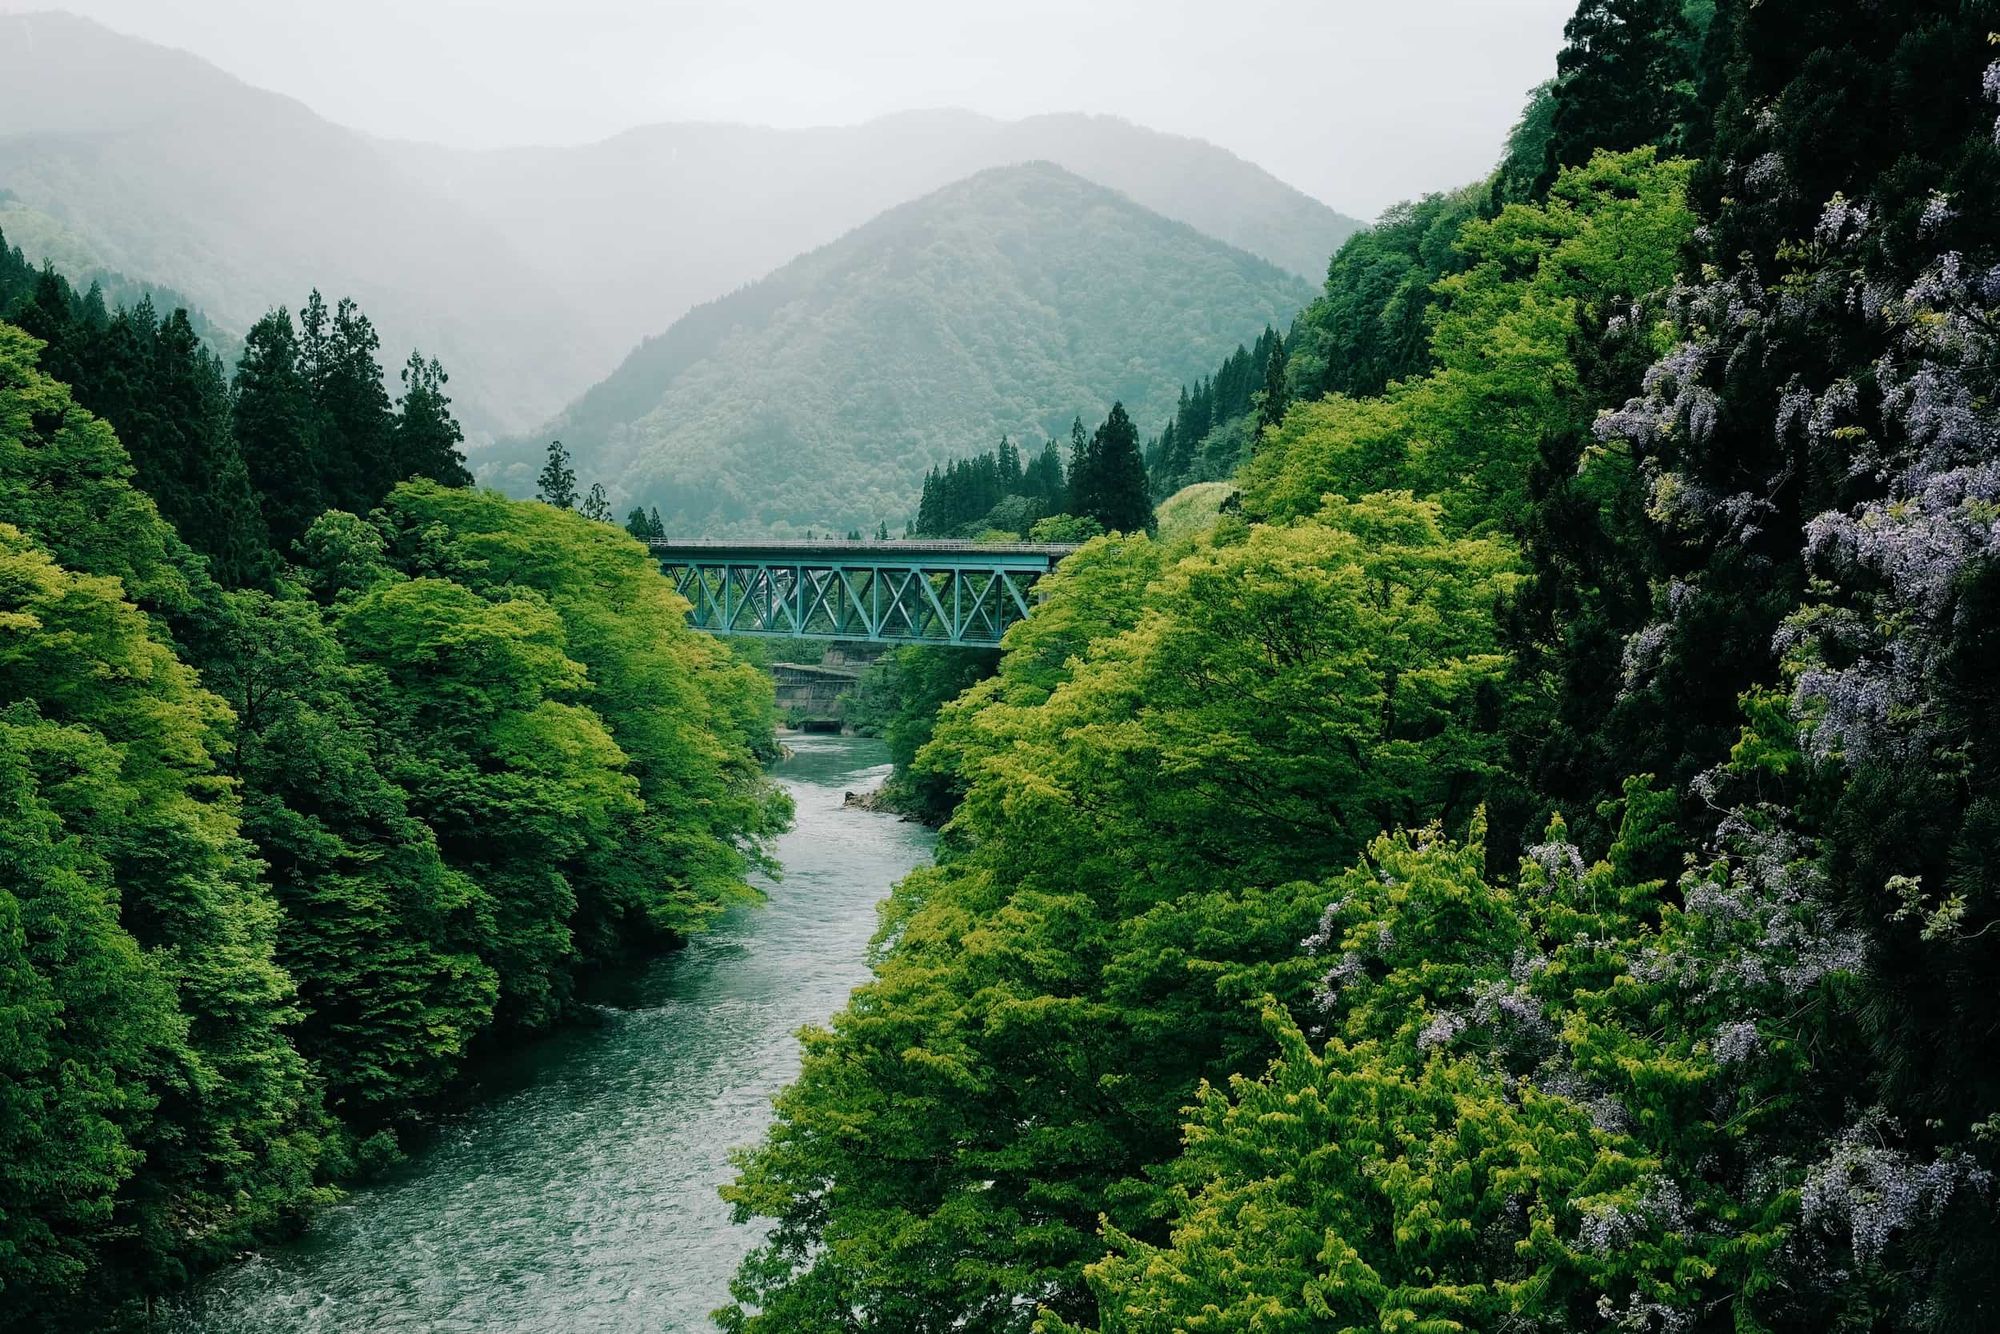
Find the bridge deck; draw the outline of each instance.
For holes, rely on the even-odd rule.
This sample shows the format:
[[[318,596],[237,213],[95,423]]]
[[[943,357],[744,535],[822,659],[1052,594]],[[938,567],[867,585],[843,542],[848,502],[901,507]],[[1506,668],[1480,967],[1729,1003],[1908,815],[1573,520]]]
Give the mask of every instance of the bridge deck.
[[[647,543],[690,604],[689,625],[719,634],[980,646],[997,644],[1008,626],[1030,613],[1030,586],[1076,548],[1071,544],[991,543],[932,540],[876,541],[653,539]]]

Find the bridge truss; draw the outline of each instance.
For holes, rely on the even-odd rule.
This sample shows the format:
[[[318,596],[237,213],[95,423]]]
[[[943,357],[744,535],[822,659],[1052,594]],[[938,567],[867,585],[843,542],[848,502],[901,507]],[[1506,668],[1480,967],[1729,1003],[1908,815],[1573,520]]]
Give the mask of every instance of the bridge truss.
[[[1073,545],[928,541],[789,541],[754,543],[654,540],[648,543],[689,604],[688,624],[711,633],[954,646],[997,645],[1008,626],[1030,614],[1032,584],[1074,549]]]

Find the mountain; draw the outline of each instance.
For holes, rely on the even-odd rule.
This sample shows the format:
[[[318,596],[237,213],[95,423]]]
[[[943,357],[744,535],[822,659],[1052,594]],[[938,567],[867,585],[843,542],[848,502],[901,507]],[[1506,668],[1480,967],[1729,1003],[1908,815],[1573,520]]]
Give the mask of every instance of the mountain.
[[[787,130],[711,124],[649,126],[581,147],[470,151],[380,140],[328,122],[297,101],[250,86],[193,55],[121,35],[77,16],[0,14],[0,231],[35,259],[49,259],[78,279],[111,273],[187,295],[226,334],[239,336],[271,305],[297,306],[311,288],[356,298],[381,330],[391,365],[414,345],[449,367],[456,404],[474,442],[528,428],[589,387],[643,336],[898,205],[989,167],[1045,159],[1314,281],[1355,223],[1221,148],[1104,117],[1056,114],[1007,123],[959,111],[913,111],[846,128]]]
[[[188,54],[122,36],[66,14],[0,15],[0,229],[31,256],[48,258],[74,273],[113,271],[181,291],[218,324],[239,334],[271,305],[298,306],[310,288],[355,297],[381,330],[391,365],[414,345],[446,362],[461,413],[472,430],[516,429],[547,414],[631,343],[599,327],[500,232],[415,178],[375,142],[320,118],[296,101],[253,88]]]
[[[1360,225],[1214,144],[1145,129],[1114,117],[1059,113],[1003,122],[962,110],[905,112],[850,127],[787,129],[715,124],[656,124],[586,146],[469,152],[417,145],[390,145],[411,172],[501,229],[523,252],[538,255],[563,289],[587,303],[629,345],[703,301],[713,299],[897,205],[989,167],[1045,160],[1318,283],[1330,256]]]
[[[1170,413],[1180,386],[1268,322],[1283,326],[1314,293],[1305,280],[1049,163],[989,169],[890,211],[726,298],[702,306],[638,348],[616,372],[533,437],[505,444],[486,458],[485,479],[518,491],[531,490],[544,441],[560,437],[572,451],[581,481],[605,481],[617,505],[657,504],[671,532],[777,533],[903,524],[927,467],[991,446],[1003,431],[1036,446],[1080,415],[1093,426],[1117,398],[1148,427]]]

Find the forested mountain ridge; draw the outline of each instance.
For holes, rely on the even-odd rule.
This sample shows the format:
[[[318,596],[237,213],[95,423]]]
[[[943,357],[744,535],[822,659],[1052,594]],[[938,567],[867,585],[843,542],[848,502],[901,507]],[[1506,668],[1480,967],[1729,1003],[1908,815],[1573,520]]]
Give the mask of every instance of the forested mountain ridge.
[[[498,231],[416,179],[368,139],[326,121],[292,99],[251,87],[191,55],[124,37],[70,14],[0,14],[0,226],[33,257],[52,260],[75,275],[105,268],[178,290],[238,337],[268,309],[315,285],[352,294],[378,315],[394,346],[418,345],[457,368],[464,411],[475,434],[532,420],[617,352],[620,341],[596,330],[584,312]]]
[[[1361,225],[1219,147],[1101,115],[1047,114],[1009,122],[955,109],[898,113],[852,126],[793,129],[699,123],[642,126],[595,144],[476,152],[394,143],[384,146],[432,185],[498,227],[608,321],[627,344],[889,208],[987,168],[1047,160],[1205,233],[1317,282],[1330,252]]]
[[[482,458],[485,479],[525,493],[549,437],[566,442],[581,477],[605,482],[620,513],[630,504],[657,506],[673,531],[770,531],[896,527],[913,517],[919,482],[927,468],[992,445],[1003,434],[1038,442],[1122,400],[1137,421],[1159,420],[1171,407],[1177,386],[1256,327],[1286,323],[1312,294],[1305,281],[1053,165],[1044,163],[992,169],[897,208],[741,291],[686,316],[540,432]]]

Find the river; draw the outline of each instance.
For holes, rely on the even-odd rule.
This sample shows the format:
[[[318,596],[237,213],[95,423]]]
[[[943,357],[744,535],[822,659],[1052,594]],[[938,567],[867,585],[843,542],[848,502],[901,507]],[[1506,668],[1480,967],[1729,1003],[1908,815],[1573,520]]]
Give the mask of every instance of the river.
[[[769,1120],[769,1099],[798,1070],[797,1028],[830,1016],[865,975],[864,949],[876,925],[875,906],[895,880],[929,854],[933,836],[920,826],[841,805],[844,791],[873,788],[889,771],[880,742],[810,734],[787,738],[796,752],[773,770],[797,802],[796,826],[777,843],[785,874],[762,906],[733,909],[706,937],[596,994],[605,1022],[535,1041],[482,1075],[483,1096],[405,1164],[323,1212],[299,1241],[246,1260],[213,1278],[163,1324],[175,1334],[273,1334],[277,1331],[701,1331],[708,1312],[727,1301],[727,1281],[757,1233],[731,1224],[716,1188],[729,1178],[728,1150],[757,1139]]]

